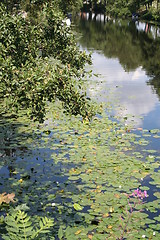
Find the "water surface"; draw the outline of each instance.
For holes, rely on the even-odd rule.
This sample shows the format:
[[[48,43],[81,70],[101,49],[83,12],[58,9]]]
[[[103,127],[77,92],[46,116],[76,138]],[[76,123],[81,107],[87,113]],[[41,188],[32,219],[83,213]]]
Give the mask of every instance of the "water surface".
[[[149,145],[141,138],[130,135],[130,130],[122,124],[121,128],[115,120],[95,118],[91,124],[82,124],[81,120],[63,114],[59,104],[49,107],[44,125],[29,120],[23,111],[16,116],[5,113],[1,115],[0,124],[1,147],[0,152],[0,192],[15,193],[17,201],[15,205],[27,204],[30,208],[29,215],[48,216],[55,219],[55,225],[52,231],[52,236],[56,236],[60,225],[69,226],[75,231],[75,226],[84,230],[83,236],[95,228],[95,224],[103,223],[104,216],[100,222],[94,220],[95,213],[100,216],[105,212],[111,214],[110,208],[112,203],[116,209],[114,217],[116,225],[121,213],[119,206],[119,196],[114,193],[124,196],[123,192],[129,192],[141,185],[147,189],[149,196],[147,200],[152,209],[147,212],[152,219],[159,214],[159,189],[160,143],[160,133],[154,134],[153,129],[160,128],[160,54],[159,46],[160,40],[158,36],[159,30],[151,26],[150,28],[144,23],[138,23],[122,21],[104,23],[99,21],[88,21],[83,19],[78,23],[77,28],[82,35],[79,43],[82,49],[93,52],[92,56],[93,64],[90,68],[100,76],[88,79],[88,94],[99,102],[104,101],[109,106],[109,102],[115,111],[109,113],[120,117],[127,126],[130,117],[136,131],[146,128],[146,132],[139,131],[148,135]],[[75,211],[72,204],[77,202],[84,205],[83,212]],[[84,213],[93,219],[84,221]],[[158,229],[159,219],[151,229]],[[100,232],[106,231],[106,221]],[[107,218],[108,222],[113,218]],[[85,230],[84,225],[89,226]]]
[[[92,51],[92,56],[93,64],[92,68],[94,73],[99,73],[100,75],[97,79],[93,79],[98,82],[95,86],[91,80],[90,85],[88,90],[90,95],[101,101],[108,101],[112,96],[112,99],[118,99],[122,108],[115,110],[115,114],[124,116],[129,115],[134,116],[138,116],[142,117],[136,120],[134,124],[137,128],[139,127],[149,129],[160,128],[160,29],[143,22],[115,21],[104,22],[102,17],[97,16],[97,20],[88,21],[87,17],[79,20],[78,27],[79,31],[82,35],[79,41],[81,48],[87,51]],[[110,88],[112,94],[107,94]]]

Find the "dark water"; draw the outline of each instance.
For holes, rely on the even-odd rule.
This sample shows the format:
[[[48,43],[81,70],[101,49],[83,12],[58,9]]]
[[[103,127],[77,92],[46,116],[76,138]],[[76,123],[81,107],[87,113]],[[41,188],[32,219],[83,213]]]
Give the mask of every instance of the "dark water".
[[[136,128],[151,129],[160,128],[160,28],[157,27],[144,22],[122,21],[119,20],[106,22],[103,21],[103,16],[97,16],[96,22],[94,19],[90,21],[87,20],[87,15],[86,15],[78,21],[78,30],[82,35],[79,41],[81,48],[87,51],[92,51],[93,68],[93,72],[101,74],[96,80],[98,84],[94,84],[91,80],[88,91],[91,96],[96,98],[100,101],[107,101],[111,99],[118,100],[121,107],[120,109],[115,109],[115,114],[123,117],[128,115],[133,117],[138,116],[140,117],[133,121]]]

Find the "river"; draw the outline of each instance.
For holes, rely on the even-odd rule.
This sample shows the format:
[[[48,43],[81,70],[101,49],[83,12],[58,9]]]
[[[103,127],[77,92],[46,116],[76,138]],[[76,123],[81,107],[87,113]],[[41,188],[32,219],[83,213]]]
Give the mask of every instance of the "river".
[[[18,206],[19,209],[28,211],[28,214],[35,217],[39,215],[55,219],[55,224],[48,238],[63,239],[56,235],[64,235],[66,239],[86,239],[87,234],[90,240],[95,233],[94,239],[103,239],[111,234],[112,239],[116,239],[114,232],[120,237],[120,232],[121,216],[125,221],[125,211],[127,204],[127,198],[124,193],[131,194],[133,190],[139,187],[143,190],[147,190],[148,196],[145,207],[145,216],[142,212],[142,221],[138,222],[133,219],[128,227],[132,229],[127,233],[137,234],[134,239],[139,239],[140,235],[148,234],[148,239],[156,234],[158,240],[159,232],[159,191],[160,187],[159,178],[160,156],[160,50],[160,29],[142,22],[112,21],[104,23],[103,18],[97,17],[97,21],[89,21],[85,18],[77,19],[75,27],[80,34],[79,42],[80,48],[88,52],[92,51],[93,66],[87,66],[86,70],[92,70],[95,75],[87,80],[87,93],[90,98],[106,104],[106,109],[109,119],[97,116],[90,122],[82,122],[80,118],[71,117],[63,114],[63,110],[57,103],[49,109],[44,124],[40,124],[29,120],[23,111],[16,116],[12,114],[6,114],[1,118],[0,125],[1,142],[0,187],[0,192],[15,193],[16,203],[12,206]],[[149,224],[150,219],[146,220],[147,215],[156,221],[150,226],[146,225],[144,230],[143,224]],[[139,220],[139,211],[134,217]],[[3,226],[0,226],[0,231],[4,232]],[[5,215],[5,206],[1,212]],[[142,223],[142,229],[138,225]],[[122,125],[118,124],[123,121]],[[124,213],[122,216],[122,208]]]
[[[92,53],[92,59],[93,65],[89,68],[95,73],[100,75],[91,79],[89,83],[88,94],[99,102],[113,102],[112,106],[115,115],[122,119],[127,119],[126,124],[128,122],[132,122],[134,128],[151,130],[156,129],[160,129],[160,28],[145,22],[122,20],[112,20],[104,22],[104,16],[98,14],[95,21],[93,14],[92,20],[88,20],[88,14],[83,14],[82,17],[77,19],[76,26],[78,26],[76,29],[81,35],[79,43],[81,49]],[[160,143],[159,139],[151,138],[150,143],[151,147],[154,148],[160,152]],[[118,106],[114,103],[118,101]]]
[[[124,108],[121,112],[117,112],[117,114],[137,116],[143,117],[136,123],[136,127],[147,128],[147,129],[160,128],[160,30],[157,26],[152,26],[144,22],[113,21],[107,22],[100,21],[100,17],[97,16],[97,21],[94,20],[90,21],[84,18],[79,21],[78,29],[83,34],[79,42],[82,49],[92,52],[92,56],[93,64],[92,69],[94,73],[100,74],[98,83],[95,89],[93,89],[92,83],[89,90],[90,95],[97,97],[99,101],[108,101],[108,89],[112,89],[113,98],[119,99],[120,105]]]

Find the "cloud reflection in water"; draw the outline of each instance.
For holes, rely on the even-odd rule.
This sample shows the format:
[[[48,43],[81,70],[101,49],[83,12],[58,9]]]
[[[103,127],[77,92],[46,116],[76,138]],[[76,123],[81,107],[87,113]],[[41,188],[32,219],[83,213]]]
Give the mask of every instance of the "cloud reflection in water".
[[[98,101],[104,101],[104,102],[108,101],[109,94],[108,93],[108,89],[112,89],[112,98],[116,99],[118,98],[123,109],[116,111],[116,114],[123,116],[129,115],[140,116],[147,116],[151,112],[155,110],[157,105],[159,101],[157,96],[150,85],[147,85],[147,82],[149,79],[142,67],[137,68],[135,71],[127,72],[122,67],[117,59],[110,59],[105,57],[102,53],[94,51],[92,55],[93,62],[93,66],[92,66],[94,73],[98,73],[102,74],[96,79],[92,79],[98,81],[98,84],[95,85],[94,83],[90,82],[90,86],[88,90],[90,95],[96,98],[98,97]],[[143,120],[139,118],[136,124],[136,128],[143,125]]]

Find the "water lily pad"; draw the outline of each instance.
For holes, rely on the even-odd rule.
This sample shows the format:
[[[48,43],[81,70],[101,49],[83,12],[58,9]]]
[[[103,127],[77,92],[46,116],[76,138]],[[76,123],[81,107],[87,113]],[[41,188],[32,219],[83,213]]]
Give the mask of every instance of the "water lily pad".
[[[73,203],[75,204],[73,206],[76,211],[80,211],[84,208],[77,203]]]

